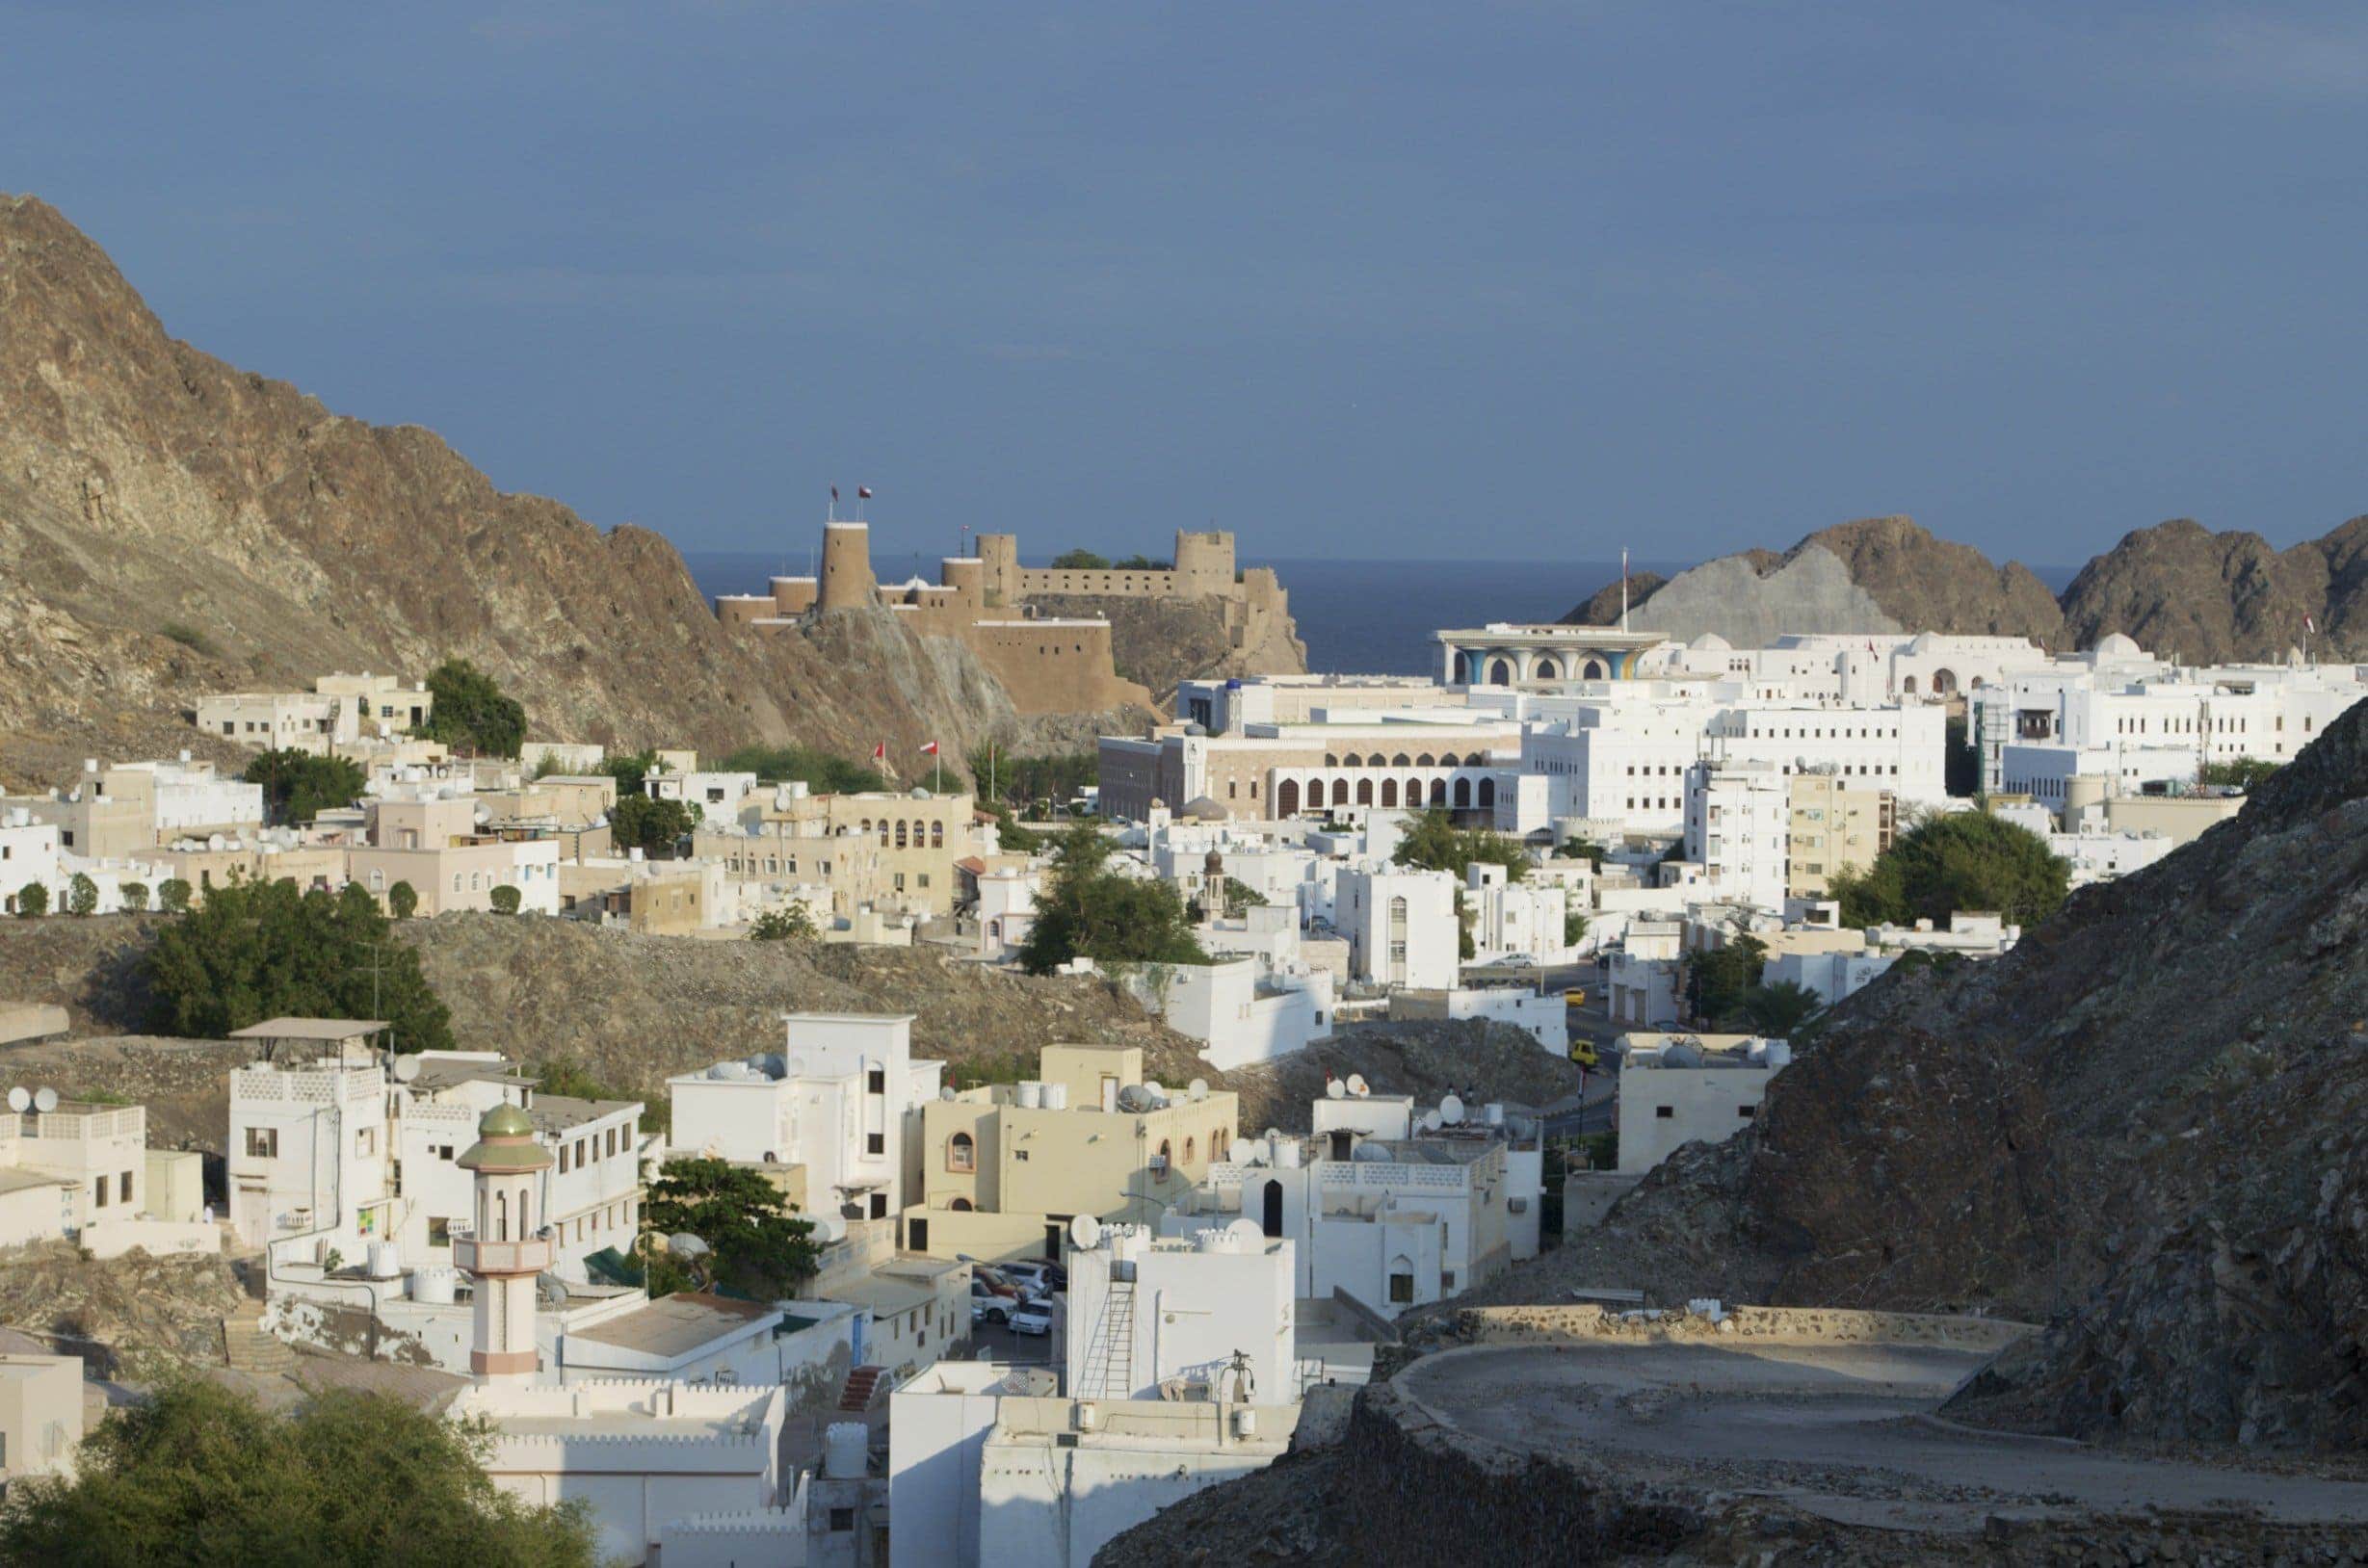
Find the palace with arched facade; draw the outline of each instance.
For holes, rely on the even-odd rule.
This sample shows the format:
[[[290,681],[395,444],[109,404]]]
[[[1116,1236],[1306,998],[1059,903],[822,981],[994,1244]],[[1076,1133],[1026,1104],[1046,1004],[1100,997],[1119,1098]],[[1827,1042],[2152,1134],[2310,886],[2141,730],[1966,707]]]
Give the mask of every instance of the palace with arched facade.
[[[1434,635],[1442,651],[1442,679],[1451,687],[1559,688],[1576,682],[1623,680],[1637,677],[1639,656],[1667,640],[1661,634],[1588,626],[1491,623],[1482,628],[1439,631]]]

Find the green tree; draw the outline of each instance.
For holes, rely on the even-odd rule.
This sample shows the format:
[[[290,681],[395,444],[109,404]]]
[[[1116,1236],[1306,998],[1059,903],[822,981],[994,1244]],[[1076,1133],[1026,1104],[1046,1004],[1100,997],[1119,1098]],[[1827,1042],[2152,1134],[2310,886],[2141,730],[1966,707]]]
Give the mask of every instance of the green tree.
[[[618,798],[646,795],[645,779],[650,772],[659,771],[655,749],[645,749],[640,752],[612,754],[604,757],[594,768],[595,772],[617,779]]]
[[[123,1564],[272,1565],[465,1562],[531,1568],[590,1568],[597,1559],[595,1528],[586,1503],[532,1508],[502,1491],[484,1470],[488,1435],[383,1395],[338,1390],[316,1391],[286,1415],[266,1412],[248,1395],[192,1378],[166,1384],[143,1400],[115,1407],[79,1449],[74,1477],[14,1481],[0,1520],[0,1560],[72,1568]]]
[[[1037,916],[1019,956],[1030,973],[1044,974],[1081,954],[1104,962],[1204,963],[1208,958],[1192,934],[1184,902],[1166,882],[1119,875],[1107,865],[1113,845],[1092,824],[1078,823],[1063,833],[1055,849],[1056,864],[1038,902]]]
[[[512,884],[500,884],[489,892],[489,904],[492,911],[498,915],[514,916],[519,912],[522,897],[520,889]]]
[[[118,896],[122,908],[128,912],[145,912],[148,903],[149,890],[145,884],[138,881],[124,881],[118,885]]]
[[[448,1009],[426,982],[415,951],[391,939],[390,922],[360,883],[351,883],[337,896],[319,889],[300,891],[292,880],[276,879],[215,888],[199,909],[163,928],[141,962],[151,996],[158,1033],[220,1038],[236,1030],[277,1015],[387,1019],[397,1050],[449,1049],[453,1044]]]
[[[40,882],[28,882],[19,889],[15,902],[15,911],[19,918],[37,918],[47,914],[50,899],[47,887]]]
[[[1563,844],[1561,851],[1563,857],[1570,859],[1582,859],[1599,870],[1606,856],[1606,849],[1595,841],[1582,837],[1573,837]]]
[[[1743,999],[1742,1011],[1756,1032],[1774,1038],[1791,1038],[1825,1006],[1816,993],[1796,982],[1785,981],[1753,987]]]
[[[158,890],[159,906],[166,914],[176,915],[185,913],[189,908],[193,895],[192,885],[181,877],[169,877],[160,884]]]
[[[974,748],[964,760],[983,809],[994,809],[989,800],[1025,808],[1040,801],[1066,802],[1098,779],[1099,761],[1094,752],[1083,751],[1014,757],[1000,747],[982,746]]]
[[[1928,817],[1901,834],[1865,872],[1847,872],[1832,878],[1829,894],[1840,903],[1843,924],[1860,928],[1884,923],[1907,925],[1923,918],[1942,927],[1959,911],[1998,913],[2014,925],[2031,926],[2045,920],[2062,905],[2068,892],[2069,864],[2030,830],[1983,811],[1961,811]]]
[[[460,751],[499,757],[516,757],[525,737],[526,716],[522,704],[503,693],[495,681],[465,659],[449,659],[433,671],[426,682],[434,703],[430,718],[419,733]]]
[[[1738,935],[1718,948],[1693,954],[1686,966],[1686,997],[1694,1015],[1715,1026],[1737,1017],[1749,994],[1760,983],[1767,946],[1753,935]]]
[[[807,907],[801,902],[777,910],[770,910],[760,914],[750,929],[751,939],[758,941],[786,941],[806,942],[814,940],[819,933]]]
[[[793,742],[777,745],[749,745],[732,751],[723,760],[723,771],[755,773],[761,783],[803,782],[816,794],[842,794],[885,791],[889,785],[877,770],[820,748]]]
[[[675,1160],[667,1163],[648,1189],[644,1211],[645,1229],[661,1256],[666,1239],[684,1232],[698,1237],[712,1251],[693,1269],[693,1278],[750,1300],[769,1301],[787,1297],[814,1275],[821,1252],[809,1221],[791,1215],[779,1190],[760,1172],[718,1159]],[[653,1279],[663,1279],[666,1271],[653,1266]]]
[[[1509,882],[1524,880],[1531,866],[1524,849],[1512,838],[1485,828],[1458,829],[1447,811],[1425,811],[1401,841],[1392,857],[1396,864],[1412,868],[1448,871],[1461,880],[1466,867],[1477,862],[1505,866]]]
[[[1171,562],[1147,557],[1139,553],[1119,560],[1113,563],[1113,569],[1127,571],[1172,570]]]
[[[361,768],[352,760],[332,755],[314,755],[292,749],[267,751],[251,759],[243,776],[247,782],[262,785],[267,820],[276,824],[310,823],[323,810],[352,805],[363,794],[367,779]]]
[[[419,901],[418,893],[408,880],[398,880],[387,891],[386,903],[394,919],[408,920],[415,913]]]
[[[1567,910],[1564,925],[1564,946],[1576,947],[1585,939],[1590,924],[1586,913],[1576,910]]]
[[[2279,770],[2282,764],[2259,758],[2240,758],[2205,765],[2199,771],[2198,784],[2205,786],[2232,787],[2250,794]]]
[[[1051,562],[1052,569],[1068,570],[1102,570],[1110,568],[1111,562],[1107,558],[1084,548],[1074,548],[1055,557]]]
[[[618,852],[637,848],[652,858],[673,858],[682,840],[689,835],[701,818],[698,805],[672,799],[657,799],[645,795],[620,796],[609,813],[613,845]]]
[[[99,901],[99,891],[94,881],[86,874],[76,872],[69,880],[66,901],[66,911],[73,916],[86,917],[95,913]]]

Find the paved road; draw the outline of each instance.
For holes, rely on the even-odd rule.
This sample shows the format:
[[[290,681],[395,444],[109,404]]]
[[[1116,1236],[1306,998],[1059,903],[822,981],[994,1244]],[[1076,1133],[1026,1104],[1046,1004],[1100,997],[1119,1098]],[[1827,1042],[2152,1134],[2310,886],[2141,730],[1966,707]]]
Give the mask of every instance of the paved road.
[[[1774,1492],[1815,1514],[1861,1527],[1974,1531],[1989,1514],[2038,1518],[2164,1508],[2245,1512],[2290,1524],[2368,1523],[2368,1484],[2128,1455],[2079,1444],[1978,1431],[1934,1417],[1935,1406],[1985,1359],[1976,1353],[1932,1347],[1845,1345],[1788,1347],[1608,1344],[1567,1347],[1482,1347],[1434,1355],[1407,1370],[1400,1385],[1458,1429],[1516,1448],[1557,1451],[1585,1448],[1623,1460],[1641,1456],[1680,1469],[1706,1468],[1720,1484]]]

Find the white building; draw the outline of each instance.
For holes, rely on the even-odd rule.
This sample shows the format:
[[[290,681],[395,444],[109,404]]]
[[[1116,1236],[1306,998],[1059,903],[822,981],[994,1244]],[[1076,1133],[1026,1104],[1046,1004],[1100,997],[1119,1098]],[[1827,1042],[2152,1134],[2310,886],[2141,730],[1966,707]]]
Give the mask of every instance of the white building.
[[[668,1080],[673,1112],[669,1155],[718,1158],[740,1163],[804,1166],[810,1202],[828,1233],[848,1205],[876,1220],[904,1211],[904,1138],[907,1116],[937,1096],[943,1063],[910,1057],[910,1015],[784,1014],[785,1050],[742,1061],[728,1061]]]
[[[1194,1492],[1269,1464],[1285,1452],[1300,1411],[1299,1368],[1293,1355],[1290,1242],[1271,1241],[1237,1223],[1182,1240],[1158,1241],[1135,1226],[1108,1227],[1068,1252],[1070,1297],[1066,1397],[1057,1397],[1049,1372],[945,1362],[895,1392],[890,1400],[889,1513],[896,1558],[958,1565],[1040,1563],[1084,1568],[1110,1539]]]
[[[1764,761],[1725,762],[1704,760],[1691,766],[1687,779],[1684,859],[1701,866],[1715,897],[1759,908],[1780,910],[1784,907],[1789,871],[1791,804],[1789,779],[1776,765]]]
[[[1723,1141],[1751,1121],[1764,1097],[1769,1081],[1790,1061],[1789,1044],[1738,1035],[1632,1034],[1624,1037],[1617,1108],[1618,1170],[1624,1174],[1649,1171],[1684,1143]]]
[[[1863,988],[1889,969],[1897,955],[1872,951],[1852,952],[1815,952],[1776,954],[1767,958],[1762,977],[1763,985],[1795,984],[1816,995],[1824,1006],[1831,1006]]]
[[[55,911],[59,907],[66,883],[61,865],[60,828],[53,823],[36,818],[28,807],[19,803],[0,807],[0,910],[12,916],[17,913],[19,896],[28,885],[38,885],[45,891],[47,907]]]
[[[1684,948],[1684,923],[1681,919],[1629,919],[1620,946],[1611,951],[1605,959],[1608,1017],[1612,1023],[1657,1027],[1674,1025],[1680,1016],[1679,969]]]
[[[1510,956],[1544,963],[1559,962],[1568,950],[1565,938],[1567,895],[1561,885],[1540,881],[1511,882],[1507,866],[1491,862],[1475,862],[1464,867],[1465,916],[1474,946],[1472,962],[1487,963]]]
[[[1446,872],[1403,869],[1374,863],[1339,871],[1333,903],[1333,924],[1350,944],[1352,974],[1358,980],[1394,986],[1448,988],[1458,983],[1460,934],[1455,906],[1456,879]]]
[[[1568,1057],[1568,1006],[1564,992],[1541,993],[1526,986],[1499,985],[1495,986],[1464,986],[1447,990],[1400,990],[1389,995],[1389,1016],[1394,1020],[1460,1020],[1484,1019],[1506,1024],[1529,1033],[1551,1055]]]
[[[752,772],[703,771],[672,772],[652,771],[645,776],[645,792],[655,799],[678,801],[697,806],[702,822],[713,823],[738,822],[749,797],[759,790],[757,775]]]
[[[1333,1009],[1332,978],[1327,971],[1301,966],[1296,972],[1270,973],[1257,959],[1246,957],[1210,964],[1165,966],[1164,1017],[1178,1032],[1204,1043],[1200,1055],[1221,1070],[1273,1059],[1332,1035]]]

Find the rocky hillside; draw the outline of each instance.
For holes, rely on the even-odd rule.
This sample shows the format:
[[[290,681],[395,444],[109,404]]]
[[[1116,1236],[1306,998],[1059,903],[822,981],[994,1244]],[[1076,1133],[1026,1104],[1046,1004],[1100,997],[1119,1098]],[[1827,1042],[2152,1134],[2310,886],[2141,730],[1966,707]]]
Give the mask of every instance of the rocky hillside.
[[[1303,673],[1306,668],[1304,644],[1297,640],[1295,625],[1286,617],[1251,646],[1233,647],[1221,602],[1213,598],[1151,599],[1038,594],[1029,601],[1040,614],[1053,616],[1105,617],[1111,620],[1114,663],[1118,675],[1145,686],[1162,704],[1170,704],[1181,679],[1234,675]]]
[[[1498,1300],[1556,1300],[1582,1279],[1799,1304],[1985,1310],[2050,1324],[2047,1335],[1963,1398],[1968,1415],[2077,1433],[2330,1449],[2368,1445],[2368,709],[2355,709],[2252,796],[2238,818],[2141,874],[2086,890],[2001,961],[1888,978],[1852,1000],[1775,1084],[1752,1131],[1721,1151],[1694,1150],[1642,1187],[1585,1242],[1491,1285]]]
[[[2323,537],[2278,552],[2255,533],[2213,533],[2192,520],[2177,520],[2129,534],[2112,551],[2090,562],[2063,595],[2067,638],[2082,646],[2118,630],[2146,647],[2191,659],[2279,659],[2305,640],[2304,615],[2319,626],[2313,655],[2368,656],[2368,517],[2358,517]]]
[[[1759,549],[1716,559],[1655,585],[1639,599],[1639,578],[1630,584],[1631,625],[1686,640],[1713,631],[1739,646],[1759,645],[1785,632],[1931,631],[1966,635],[2015,635],[2051,642],[2061,636],[2062,612],[2044,586],[2018,562],[1997,567],[1972,547],[1939,539],[1906,516],[1853,521],[1811,534],[1782,555]],[[1617,581],[1562,617],[1568,624],[1612,624],[1618,620],[1618,588]]]
[[[1477,1085],[1486,1097],[1540,1105],[1575,1091],[1578,1072],[1515,1030],[1482,1023],[1373,1025],[1273,1064],[1222,1074],[1198,1058],[1197,1044],[1150,1018],[1114,984],[1094,979],[1031,977],[947,958],[930,950],[786,945],[649,936],[567,922],[454,914],[399,926],[452,1016],[462,1048],[500,1050],[520,1060],[568,1062],[618,1087],[655,1097],[668,1075],[780,1045],[779,1013],[796,1009],[913,1013],[915,1050],[974,1074],[1010,1077],[1046,1042],[1142,1045],[1150,1075],[1175,1086],[1198,1077],[1241,1094],[1243,1130],[1304,1129],[1327,1074],[1361,1073],[1381,1092],[1409,1092],[1426,1101]],[[155,1142],[219,1150],[226,1122],[225,1070],[248,1053],[224,1042],[144,1038],[148,1002],[138,981],[138,961],[163,916],[0,922],[0,997],[67,1006],[75,1037],[0,1052],[0,1074],[75,1094],[111,1093],[149,1104]]]
[[[643,527],[596,528],[553,500],[503,493],[430,431],[342,418],[290,385],[240,370],[174,339],[97,246],[39,199],[0,196],[0,786],[56,781],[88,754],[166,755],[197,739],[181,716],[205,692],[303,686],[330,669],[372,669],[418,676],[451,654],[476,660],[526,702],[537,736],[637,745],[671,742],[718,751],[748,741],[795,738],[860,755],[884,737],[895,750],[938,736],[958,754],[990,728],[1024,734],[995,680],[959,645],[910,636],[883,613],[761,643],[724,635],[672,546]]]
[[[2254,533],[2213,534],[2193,521],[2172,521],[2127,535],[2111,552],[2090,561],[2059,599],[2019,563],[1994,564],[1973,547],[1938,539],[1905,516],[1850,522],[1812,534],[1782,554],[1757,548],[1714,560],[1666,580],[1640,572],[1630,582],[1631,624],[1687,640],[1712,631],[1744,647],[1787,632],[1895,631],[2025,636],[2057,649],[2089,647],[2110,633],[2125,633],[2149,650],[2194,662],[2281,660],[2304,639],[2304,616],[2316,620],[2315,656],[2368,658],[2368,517],[2355,518],[2323,537],[2279,553]],[[1619,618],[1620,586],[1615,581],[1564,615],[1565,624],[1611,625]]]

